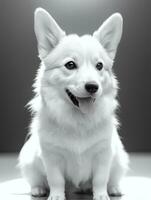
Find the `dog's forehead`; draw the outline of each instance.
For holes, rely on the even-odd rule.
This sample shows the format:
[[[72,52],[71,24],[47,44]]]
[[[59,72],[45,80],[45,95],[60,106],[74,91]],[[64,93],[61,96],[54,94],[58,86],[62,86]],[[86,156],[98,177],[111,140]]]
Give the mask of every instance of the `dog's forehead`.
[[[81,36],[75,35],[70,35],[66,37],[66,44],[67,42],[69,46],[68,47],[78,48],[81,47],[83,49],[93,49],[98,50],[96,49],[101,49],[101,45],[93,36],[89,35],[84,35],[80,37]]]
[[[46,57],[44,61],[46,65],[52,63],[58,62],[62,60],[67,58],[71,58],[82,62],[84,60],[89,60],[95,62],[93,61],[99,60],[103,60],[110,65],[112,64],[112,62],[107,55],[103,47],[97,39],[90,35],[85,35],[81,36],[81,37],[75,34],[71,34],[73,35],[69,35],[63,38],[54,50]]]
[[[92,47],[96,47],[100,48],[100,44],[98,40],[96,40],[93,36],[89,35],[84,35],[80,37],[80,39],[83,44],[84,45],[90,47],[88,46]]]
[[[89,57],[90,59],[94,57],[99,57],[103,52],[104,51],[102,46],[97,39],[96,40],[93,36],[89,35],[77,36],[79,35],[68,35],[63,39],[61,47],[62,45],[64,48],[64,52],[66,52],[68,54],[73,54],[81,56],[79,57],[83,56],[88,58]]]

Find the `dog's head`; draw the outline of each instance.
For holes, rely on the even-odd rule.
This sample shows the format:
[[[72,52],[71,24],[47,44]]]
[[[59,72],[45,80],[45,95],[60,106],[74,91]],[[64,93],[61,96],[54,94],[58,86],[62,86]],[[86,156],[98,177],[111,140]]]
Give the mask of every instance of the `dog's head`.
[[[54,101],[58,102],[63,106],[68,106],[76,110],[80,110],[83,114],[93,110],[102,96],[106,94],[111,94],[117,86],[112,70],[113,62],[122,33],[122,18],[120,14],[116,13],[107,19],[98,30],[95,31],[92,36],[90,35],[85,35],[81,37],[77,35],[66,35],[64,31],[59,26],[55,21],[44,9],[38,8],[35,12],[35,31],[38,43],[39,56],[42,61],[43,71],[41,77],[41,86],[40,90],[43,98],[47,103]]]

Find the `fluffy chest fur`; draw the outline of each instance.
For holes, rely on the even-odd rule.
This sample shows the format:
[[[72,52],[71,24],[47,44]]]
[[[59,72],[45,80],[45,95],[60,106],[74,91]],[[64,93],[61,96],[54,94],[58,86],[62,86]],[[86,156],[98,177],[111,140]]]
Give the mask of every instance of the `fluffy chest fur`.
[[[66,179],[71,181],[78,187],[80,183],[88,181],[92,176],[92,170],[94,162],[97,158],[97,154],[104,154],[104,151],[111,148],[112,136],[113,131],[115,128],[114,120],[114,115],[111,115],[108,120],[105,119],[104,121],[97,123],[93,122],[92,125],[88,119],[87,124],[80,124],[77,126],[74,122],[70,124],[70,126],[63,123],[57,124],[53,120],[51,121],[45,118],[41,119],[41,121],[38,133],[39,133],[39,136],[41,147],[47,151],[48,159],[51,159],[52,155],[56,155],[54,156],[58,158],[56,162],[60,165],[61,162],[62,166],[62,171],[65,175]],[[44,113],[42,116],[44,117]]]

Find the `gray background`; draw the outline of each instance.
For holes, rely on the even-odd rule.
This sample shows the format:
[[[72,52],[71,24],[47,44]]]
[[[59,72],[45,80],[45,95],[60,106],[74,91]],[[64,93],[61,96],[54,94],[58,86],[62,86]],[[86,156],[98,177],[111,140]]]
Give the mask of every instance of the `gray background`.
[[[30,115],[25,107],[26,103],[31,99],[33,95],[31,86],[37,69],[39,64],[39,60],[37,56],[36,40],[33,29],[33,17],[34,9],[40,6],[48,10],[66,32],[71,33],[75,32],[79,34],[91,33],[100,26],[101,23],[111,14],[118,11],[123,15],[124,21],[124,33],[118,51],[114,67],[116,73],[120,82],[120,88],[119,99],[121,106],[119,114],[122,124],[120,134],[126,147],[127,151],[151,151],[151,120],[150,116],[151,110],[151,60],[150,56],[151,48],[151,28],[150,17],[151,19],[149,0],[137,1],[139,0],[51,0],[0,0],[0,58],[1,62],[0,71],[0,84],[1,88],[0,99],[0,152],[19,151],[24,141],[25,136],[28,130],[28,125],[30,121]]]

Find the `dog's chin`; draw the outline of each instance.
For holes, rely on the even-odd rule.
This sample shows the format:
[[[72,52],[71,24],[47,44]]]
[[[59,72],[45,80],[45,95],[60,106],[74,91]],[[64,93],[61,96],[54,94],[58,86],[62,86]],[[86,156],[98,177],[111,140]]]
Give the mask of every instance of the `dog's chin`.
[[[91,112],[93,110],[94,106],[94,105],[96,98],[92,96],[82,97],[75,96],[69,89],[67,89],[65,90],[68,97],[73,106],[83,113],[85,114]]]

